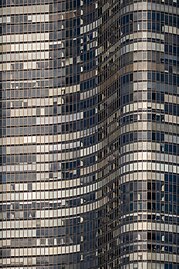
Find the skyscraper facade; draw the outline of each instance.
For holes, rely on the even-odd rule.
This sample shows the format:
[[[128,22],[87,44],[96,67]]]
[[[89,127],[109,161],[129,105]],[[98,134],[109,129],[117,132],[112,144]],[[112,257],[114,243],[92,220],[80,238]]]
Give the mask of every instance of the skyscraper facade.
[[[178,157],[179,151],[179,118],[179,101],[178,97],[179,91],[179,75],[178,71],[179,39],[179,1],[122,1],[120,8],[120,72],[120,113],[120,188],[121,192],[120,203],[120,225],[121,229],[120,246],[121,268],[157,268],[168,269],[179,268],[179,243],[178,239],[179,209],[179,161]]]
[[[2,268],[48,268],[52,269],[83,268],[96,268],[97,260],[98,209],[106,203],[106,197],[98,196],[97,192],[100,187],[97,181],[97,141],[98,99],[97,90],[98,82],[97,71],[98,65],[97,58],[97,47],[98,7],[96,2],[84,3],[77,1],[30,0],[24,1],[2,1],[2,136],[2,219]]]
[[[1,5],[1,108],[1,213],[2,217],[1,256],[2,268],[23,269],[179,269],[179,70],[178,66],[179,44],[179,2],[175,0],[155,0],[149,1],[125,0],[72,0],[2,0]]]

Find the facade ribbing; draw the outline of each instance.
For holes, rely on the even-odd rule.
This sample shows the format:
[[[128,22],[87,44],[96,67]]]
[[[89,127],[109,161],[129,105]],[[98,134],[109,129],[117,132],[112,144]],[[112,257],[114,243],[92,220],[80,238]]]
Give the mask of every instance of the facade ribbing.
[[[2,0],[1,7],[2,43],[1,78],[1,168],[2,234],[1,238],[2,252],[2,268],[23,269],[178,269],[179,265],[179,125],[179,70],[178,65],[179,45],[179,1],[158,0],[154,1],[77,0],[71,1],[49,0]]]

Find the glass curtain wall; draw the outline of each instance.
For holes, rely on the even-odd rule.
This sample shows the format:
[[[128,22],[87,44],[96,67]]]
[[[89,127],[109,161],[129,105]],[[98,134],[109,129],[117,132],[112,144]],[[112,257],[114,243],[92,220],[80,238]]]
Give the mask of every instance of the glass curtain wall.
[[[2,38],[2,82],[1,93],[2,115],[1,141],[2,235],[1,239],[2,249],[1,263],[3,268],[75,269],[92,268],[97,268],[98,209],[108,201],[106,197],[98,195],[98,188],[102,188],[97,179],[98,137],[97,130],[98,114],[98,62],[97,58],[98,34],[98,25],[102,22],[98,18],[98,3],[94,1],[12,0],[3,0],[1,8]]]
[[[134,268],[176,269],[179,265],[179,236],[178,232],[179,216],[179,150],[179,124],[179,89],[178,49],[179,35],[179,5],[178,1],[156,1],[121,1],[120,10],[120,75],[121,97],[120,112],[120,165],[121,213],[120,218],[121,236],[120,241],[121,269]]]
[[[1,202],[2,230],[1,243],[2,247],[1,258],[2,268],[21,269],[154,269],[179,269],[179,236],[178,232],[179,216],[179,125],[179,72],[178,68],[179,42],[179,3],[175,0],[152,0],[148,1],[134,0],[119,1],[111,0],[76,0],[72,1],[52,0],[1,0],[1,7],[1,89],[1,150],[0,154],[1,168]]]

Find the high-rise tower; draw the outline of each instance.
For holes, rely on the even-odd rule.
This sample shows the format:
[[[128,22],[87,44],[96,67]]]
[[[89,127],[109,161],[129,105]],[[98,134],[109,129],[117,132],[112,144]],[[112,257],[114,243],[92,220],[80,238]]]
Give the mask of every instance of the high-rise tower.
[[[179,70],[178,66],[179,44],[179,1],[165,0],[138,1],[134,0],[64,0],[2,0],[1,5],[1,74],[2,82],[0,91],[1,103],[1,168],[2,234],[1,239],[2,253],[1,261],[3,269],[175,269],[179,269],[179,94]]]
[[[120,10],[120,46],[119,50],[120,58],[120,122],[120,189],[121,193],[120,222],[121,231],[120,244],[120,268],[153,268],[168,269],[179,268],[179,236],[178,232],[179,216],[179,127],[179,70],[178,66],[179,46],[179,1],[121,1]]]
[[[106,203],[106,197],[101,196],[98,198],[97,191],[100,186],[97,181],[97,165],[98,133],[97,125],[98,117],[98,95],[97,89],[98,83],[97,72],[98,66],[97,55],[98,37],[97,32],[98,22],[98,6],[96,1],[77,1],[31,0],[23,1],[15,0],[5,1],[2,4],[1,12],[2,16],[2,136],[2,186],[2,268],[37,268],[62,269],[97,268],[97,260],[98,207]]]

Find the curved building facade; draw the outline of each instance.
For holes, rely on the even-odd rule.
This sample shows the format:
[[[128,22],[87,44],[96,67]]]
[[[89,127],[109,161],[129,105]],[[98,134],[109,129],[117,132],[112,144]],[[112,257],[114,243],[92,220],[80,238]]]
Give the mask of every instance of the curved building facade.
[[[98,120],[98,78],[97,74],[98,64],[97,58],[98,32],[97,28],[99,23],[97,1],[68,1],[38,0],[32,1],[4,0],[2,4],[2,125],[2,223],[2,268],[37,268],[62,269],[97,268],[97,258],[98,210],[106,201],[107,197],[99,196],[97,192],[100,185],[97,180]]]
[[[121,87],[120,122],[120,188],[121,196],[120,225],[121,229],[120,246],[120,268],[150,268],[171,269],[179,267],[179,243],[178,239],[179,209],[179,169],[178,162],[179,122],[178,118],[179,114],[179,79],[178,58],[179,52],[178,48],[179,36],[179,5],[178,1],[121,1],[120,12],[120,28],[121,32],[120,45],[120,83]]]
[[[19,269],[171,269],[179,268],[179,129],[179,70],[178,65],[179,45],[179,1],[158,0],[154,1],[114,0],[76,0],[72,1],[52,0],[2,0],[1,7],[2,42],[1,87],[1,191],[2,211],[1,262],[2,268]]]

